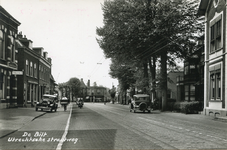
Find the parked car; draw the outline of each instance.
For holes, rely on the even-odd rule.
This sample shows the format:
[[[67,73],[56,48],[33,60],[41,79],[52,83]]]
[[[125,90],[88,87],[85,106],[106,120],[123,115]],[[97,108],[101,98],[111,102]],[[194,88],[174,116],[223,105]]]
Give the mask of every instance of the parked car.
[[[42,96],[41,102],[36,102],[36,106],[35,109],[37,112],[39,108],[41,111],[51,111],[51,113],[54,109],[56,113],[58,106],[58,102],[57,104],[58,100],[56,95],[43,94],[45,95]]]
[[[151,103],[149,95],[145,94],[138,94],[134,95],[132,100],[131,101],[130,108],[130,112],[132,112],[133,110],[134,114],[137,110],[144,111],[142,112],[148,111],[150,114],[151,108]]]

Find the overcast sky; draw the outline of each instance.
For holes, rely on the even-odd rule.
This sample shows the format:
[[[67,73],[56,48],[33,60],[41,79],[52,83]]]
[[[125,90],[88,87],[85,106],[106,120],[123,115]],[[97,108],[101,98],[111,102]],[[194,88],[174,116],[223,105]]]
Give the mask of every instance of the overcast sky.
[[[0,0],[0,3],[4,9],[10,13],[14,18],[20,22],[19,31],[29,39],[33,41],[33,47],[43,47],[48,53],[48,57],[52,58],[52,74],[57,83],[67,82],[72,77],[83,78],[86,85],[88,78],[92,85],[95,81],[98,85],[102,85],[111,88],[113,83],[116,87],[118,83],[116,79],[112,79],[108,73],[109,71],[110,60],[105,58],[102,50],[99,46],[96,40],[97,37],[96,32],[96,27],[103,27],[103,13],[100,5],[103,4],[104,0]]]

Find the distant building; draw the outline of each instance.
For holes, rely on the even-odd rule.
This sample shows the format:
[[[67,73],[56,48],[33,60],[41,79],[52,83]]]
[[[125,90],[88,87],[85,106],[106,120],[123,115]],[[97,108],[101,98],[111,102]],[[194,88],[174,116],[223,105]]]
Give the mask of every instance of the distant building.
[[[82,78],[81,81],[81,91],[79,95],[79,97],[83,98],[85,102],[103,102],[107,100],[108,96],[108,88],[100,86],[90,86],[90,81],[89,79],[86,86],[84,83]]]
[[[0,102],[4,104],[6,108],[7,107],[17,107],[17,89],[18,91],[17,84],[18,79],[17,76],[18,67],[18,63],[17,52],[18,54],[17,45],[17,37],[18,27],[21,23],[18,21],[13,17],[1,6],[0,7]]]

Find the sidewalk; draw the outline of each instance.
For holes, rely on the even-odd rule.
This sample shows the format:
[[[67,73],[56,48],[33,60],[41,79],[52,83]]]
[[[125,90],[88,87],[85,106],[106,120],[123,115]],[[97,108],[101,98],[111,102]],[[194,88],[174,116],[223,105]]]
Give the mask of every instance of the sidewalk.
[[[33,107],[28,107],[26,108],[20,107],[18,108],[1,108],[0,111],[0,138],[1,138],[20,129],[24,125],[30,122],[36,118],[41,116],[45,114],[46,112],[35,111],[35,108]]]
[[[8,108],[4,107],[0,107],[0,139],[18,130],[28,123],[29,123],[35,119],[42,116],[46,114],[48,112],[42,111],[35,111],[35,107],[33,107],[29,106],[29,107]],[[63,110],[63,106],[62,108],[60,104],[58,104],[58,110]],[[71,105],[72,103],[68,104]]]
[[[214,117],[216,116],[212,116],[201,114],[195,114],[193,115],[198,115],[198,117],[202,115],[203,116],[207,117],[211,119],[220,121],[225,122],[227,122],[227,116],[223,117],[219,116]],[[178,114],[178,115],[182,114],[183,116],[183,113],[177,112],[178,113],[174,112],[168,111],[162,112],[159,110],[153,110],[155,111],[151,111],[151,113],[168,113],[173,115],[177,115]],[[114,103],[118,105],[120,105],[127,108],[128,110],[129,106],[130,105],[125,105],[118,103]],[[110,104],[113,105],[114,105],[114,104]],[[184,115],[186,115],[185,113]],[[190,115],[189,113],[188,115]]]

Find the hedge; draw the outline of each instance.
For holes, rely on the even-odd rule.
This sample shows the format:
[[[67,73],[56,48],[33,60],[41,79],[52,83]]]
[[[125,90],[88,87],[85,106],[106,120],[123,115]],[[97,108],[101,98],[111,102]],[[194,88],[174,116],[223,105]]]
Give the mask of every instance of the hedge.
[[[176,102],[173,104],[170,103],[169,105],[170,105],[169,107],[173,106],[172,107],[172,111],[183,112],[181,113],[190,114],[197,114],[198,112],[203,110],[203,102],[195,101],[191,101],[193,102]]]

